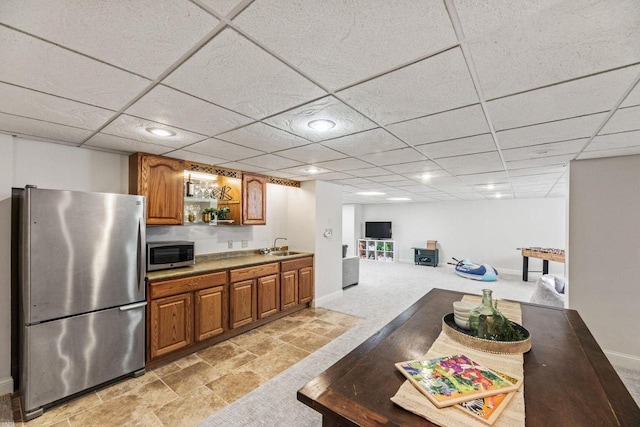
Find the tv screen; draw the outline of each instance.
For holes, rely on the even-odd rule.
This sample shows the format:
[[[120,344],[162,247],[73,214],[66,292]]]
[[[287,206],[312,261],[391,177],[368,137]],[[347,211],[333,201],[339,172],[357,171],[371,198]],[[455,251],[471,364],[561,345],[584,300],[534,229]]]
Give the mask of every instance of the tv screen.
[[[389,220],[384,222],[365,222],[365,237],[375,239],[392,239],[392,224]]]

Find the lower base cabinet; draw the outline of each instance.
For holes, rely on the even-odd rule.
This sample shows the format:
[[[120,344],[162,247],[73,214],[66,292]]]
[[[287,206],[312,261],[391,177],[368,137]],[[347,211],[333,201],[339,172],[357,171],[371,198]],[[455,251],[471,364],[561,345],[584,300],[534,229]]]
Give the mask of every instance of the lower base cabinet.
[[[314,294],[313,256],[288,261],[276,262],[171,280],[152,282],[148,283],[147,340],[147,363],[156,359],[158,364],[168,360],[175,351],[178,356],[206,347],[207,341],[214,343],[252,328],[251,323],[264,324],[271,316],[275,319],[286,315],[285,310],[293,312],[312,301]]]
[[[150,309],[151,325],[150,323],[151,335],[150,352],[152,358],[171,352],[190,345],[192,341],[192,334],[191,332],[192,324],[191,320],[192,314],[191,302],[192,296],[189,292],[168,297],[151,300]]]

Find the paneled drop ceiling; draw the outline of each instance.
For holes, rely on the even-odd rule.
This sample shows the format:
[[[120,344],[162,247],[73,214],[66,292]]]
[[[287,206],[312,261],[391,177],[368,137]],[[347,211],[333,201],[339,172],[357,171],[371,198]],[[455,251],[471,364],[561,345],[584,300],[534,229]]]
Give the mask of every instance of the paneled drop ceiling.
[[[0,11],[0,132],[87,149],[124,153],[140,151],[298,180],[322,180],[342,185],[344,203],[378,203],[401,197],[417,202],[503,198],[564,197],[567,163],[574,159],[640,154],[640,4],[639,0],[304,0],[135,0],[129,1],[1,0]],[[323,132],[309,127],[312,120],[332,120],[336,126]],[[173,137],[157,137],[146,130],[153,127],[171,130]]]

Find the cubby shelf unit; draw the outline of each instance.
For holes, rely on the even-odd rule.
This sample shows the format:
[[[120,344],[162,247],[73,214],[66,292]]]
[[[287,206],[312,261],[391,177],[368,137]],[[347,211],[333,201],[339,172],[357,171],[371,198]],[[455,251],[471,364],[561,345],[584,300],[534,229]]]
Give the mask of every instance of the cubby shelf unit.
[[[388,262],[395,262],[397,258],[397,254],[395,248],[395,242],[391,240],[360,239],[359,239],[358,242],[358,253],[360,258],[373,261]]]

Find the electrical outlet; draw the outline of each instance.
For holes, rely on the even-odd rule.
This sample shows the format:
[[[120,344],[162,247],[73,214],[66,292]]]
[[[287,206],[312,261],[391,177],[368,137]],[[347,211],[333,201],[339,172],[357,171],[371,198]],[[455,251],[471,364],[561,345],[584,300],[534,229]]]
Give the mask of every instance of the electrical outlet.
[[[242,248],[247,248],[248,246],[248,241],[246,240],[242,240],[241,242]]]
[[[234,241],[230,240],[228,242],[228,249],[232,249],[233,247],[233,242]]]

